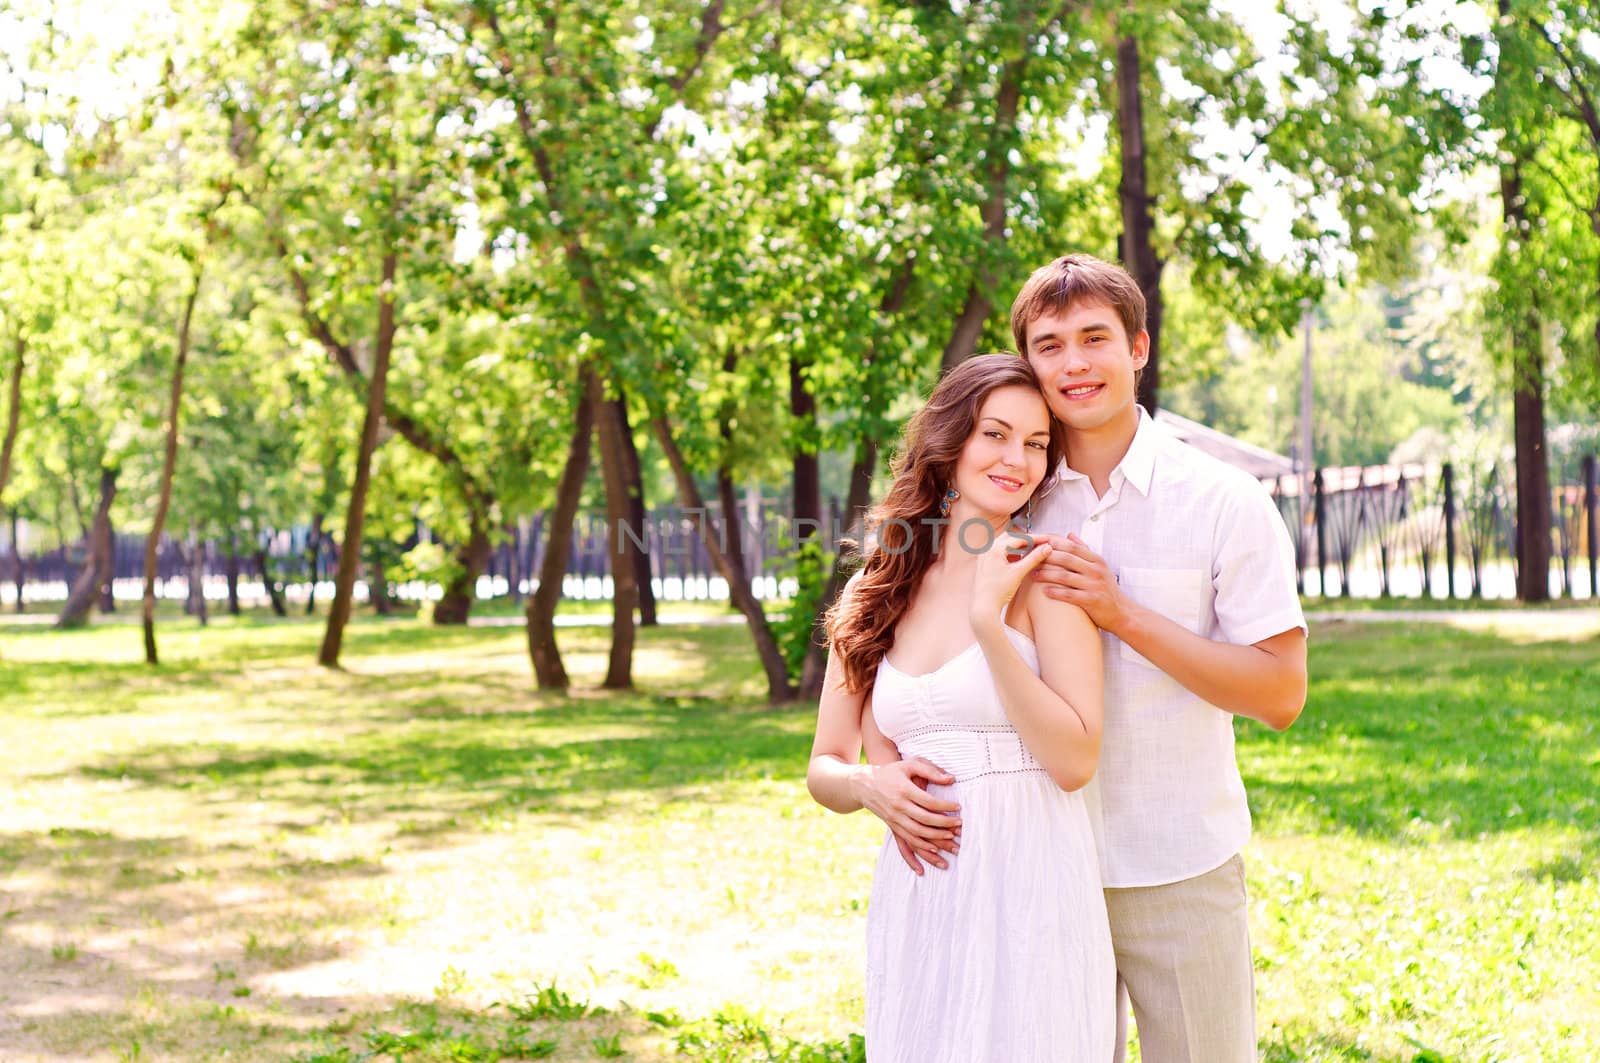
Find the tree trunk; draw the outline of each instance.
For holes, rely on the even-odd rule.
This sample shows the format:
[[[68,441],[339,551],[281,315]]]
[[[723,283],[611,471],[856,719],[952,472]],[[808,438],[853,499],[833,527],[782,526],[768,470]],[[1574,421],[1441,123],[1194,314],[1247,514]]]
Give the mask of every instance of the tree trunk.
[[[717,469],[716,478],[717,493],[722,523],[721,534],[719,542],[726,554],[730,570],[741,576],[743,586],[749,586],[750,574],[743,542],[745,527],[740,511],[734,482],[727,467],[724,463]]]
[[[850,559],[841,552],[835,561],[819,601],[813,624],[814,634],[802,669],[800,696],[809,699],[820,697],[825,677],[827,649],[824,619],[848,580]],[[881,445],[878,440],[865,437],[858,440],[856,458],[852,467],[844,518],[850,528],[854,528],[858,522],[862,525],[855,533],[864,541],[866,512],[870,505],[872,477],[876,468]]]
[[[203,627],[208,624],[209,613],[204,591],[204,576],[207,553],[207,542],[200,538],[196,529],[190,528],[185,555],[187,565],[187,600],[185,612],[195,617]]]
[[[489,560],[492,550],[487,514],[474,512],[470,516],[469,539],[455,550],[455,574],[445,589],[433,612],[433,624],[438,625],[465,625],[475,602],[477,583]]]
[[[227,588],[228,611],[230,616],[238,616],[242,612],[239,599],[238,589],[240,569],[234,532],[230,531],[225,559],[225,573]]]
[[[816,418],[816,401],[810,390],[805,370],[812,364],[812,358],[791,354],[789,361],[789,407],[794,426],[795,439],[792,458],[792,511],[797,543],[812,536],[820,526],[822,511]]]
[[[384,561],[380,558],[375,557],[369,561],[370,599],[377,615],[388,616],[394,612],[393,600],[389,593]]]
[[[99,612],[103,615],[113,615],[116,611],[114,585],[116,566],[116,537],[115,528],[108,516],[108,527],[107,534],[110,544],[110,560],[105,577],[99,588],[97,606]]]
[[[507,573],[508,595],[512,602],[519,604],[524,600],[521,585],[524,578],[522,548],[523,543],[521,518],[506,522],[504,529],[508,539],[507,558]]]
[[[1164,263],[1158,258],[1153,243],[1152,201],[1148,190],[1145,140],[1143,127],[1139,44],[1131,34],[1117,41],[1116,74],[1119,137],[1122,173],[1119,188],[1122,222],[1121,254],[1124,265],[1138,283],[1146,299],[1149,354],[1138,388],[1138,400],[1152,416],[1157,410],[1159,398],[1159,344],[1163,314],[1160,285]]]
[[[258,546],[255,555],[255,560],[261,575],[263,586],[269,597],[269,603],[274,614],[280,618],[288,615],[283,585],[271,573],[269,556],[265,548]]]
[[[8,484],[20,425],[21,386],[25,367],[27,344],[24,338],[18,337],[15,342],[12,364],[8,379],[7,417],[5,434],[0,445],[0,501]]]
[[[73,628],[82,626],[86,623],[89,612],[99,597],[102,585],[109,582],[113,573],[113,546],[110,513],[111,506],[116,494],[117,470],[102,467],[100,479],[99,500],[90,528],[89,558],[73,587],[66,604],[56,623],[56,628]]]
[[[710,522],[704,501],[695,485],[686,461],[672,436],[671,426],[663,415],[652,420],[656,436],[669,462],[678,486],[681,504],[694,518],[697,528],[718,572],[728,584],[732,602],[748,621],[768,683],[768,701],[774,704],[792,700],[796,691],[789,682],[786,661],[758,599],[752,593],[748,574],[744,569],[742,561],[724,550]],[[738,528],[731,527],[726,512],[724,518],[730,544]]]
[[[20,614],[25,612],[23,595],[25,584],[25,567],[20,548],[19,529],[18,517],[13,513],[10,517],[11,540],[14,565],[13,575],[16,593],[15,602],[15,613]]]
[[[634,613],[638,599],[637,581],[634,566],[624,550],[629,518],[627,471],[623,425],[614,406],[605,401],[602,382],[596,369],[586,369],[586,393],[596,412],[596,423],[607,508],[609,568],[612,574],[613,596],[612,642],[606,677],[602,685],[607,689],[628,689],[632,687],[631,670],[635,633]]]
[[[609,401],[621,426],[624,458],[626,464],[628,513],[629,527],[634,536],[624,538],[622,545],[632,562],[639,599],[640,625],[648,627],[657,625],[656,601],[654,596],[646,524],[646,502],[643,488],[641,462],[629,421],[625,399],[619,397]]]
[[[314,615],[316,595],[322,549],[325,514],[317,511],[314,515],[306,546],[306,559],[309,587],[308,598],[304,614],[308,616]]]
[[[1533,346],[1522,351],[1517,357],[1531,357],[1525,372],[1519,371],[1513,394],[1517,489],[1518,596],[1525,602],[1542,602],[1550,599],[1549,582],[1552,524],[1547,454],[1545,449],[1544,398],[1542,384],[1542,367],[1532,362],[1539,357],[1536,331]]]
[[[1516,537],[1518,597],[1527,602],[1549,601],[1549,573],[1551,549],[1551,507],[1544,419],[1544,367],[1537,305],[1531,303],[1518,312],[1511,327],[1514,434],[1517,495],[1516,502],[1517,518]],[[1529,227],[1521,187],[1520,158],[1501,168],[1502,207],[1506,230],[1515,232],[1515,239],[1525,239]],[[1537,298],[1531,291],[1525,298]]]
[[[395,278],[398,255],[390,250],[383,259],[379,298],[376,352],[368,389],[366,409],[335,583],[335,594],[318,660],[324,667],[338,667],[344,629],[350,616],[354,586],[360,559],[366,498],[370,482],[372,461],[383,416],[387,376],[395,333]]]
[[[733,424],[737,410],[735,398],[730,397],[724,401],[719,411],[718,430],[721,443],[720,456],[716,471],[716,487],[722,522],[719,544],[726,554],[730,570],[742,574],[742,586],[749,586],[749,570],[744,551],[744,523],[740,517],[736,491],[730,468],[730,459],[733,448]],[[740,355],[736,349],[731,349],[723,356],[722,371],[725,377],[731,379],[737,370]]]
[[[593,410],[586,391],[582,393],[575,414],[575,425],[566,460],[557,488],[555,504],[547,519],[546,549],[538,572],[538,585],[529,599],[526,610],[528,647],[537,685],[542,689],[564,690],[571,686],[555,640],[554,613],[559,600],[570,548],[573,526],[590,462],[593,426]]]
[[[159,664],[154,624],[158,545],[170,507],[179,438],[184,375],[189,348],[193,311],[197,300],[200,278],[196,275],[179,322],[174,363],[170,383],[163,462],[159,484],[156,513],[146,540],[144,556],[144,579],[141,614],[146,662],[151,665]]]

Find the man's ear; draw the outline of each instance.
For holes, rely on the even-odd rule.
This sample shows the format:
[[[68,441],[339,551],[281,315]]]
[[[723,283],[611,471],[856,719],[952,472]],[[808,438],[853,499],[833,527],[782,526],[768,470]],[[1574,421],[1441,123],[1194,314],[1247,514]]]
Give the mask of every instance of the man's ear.
[[[1132,363],[1135,370],[1143,369],[1147,363],[1149,355],[1150,338],[1147,330],[1141,329],[1135,337],[1131,346]]]

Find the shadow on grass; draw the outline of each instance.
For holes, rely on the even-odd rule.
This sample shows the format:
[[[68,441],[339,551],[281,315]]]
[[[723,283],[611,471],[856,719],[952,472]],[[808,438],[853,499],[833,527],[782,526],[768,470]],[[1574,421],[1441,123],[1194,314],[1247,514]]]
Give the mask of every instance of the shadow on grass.
[[[421,814],[423,831],[463,825],[475,816],[518,810],[556,814],[603,811],[620,795],[662,795],[740,780],[802,778],[813,710],[756,711],[754,702],[660,693],[679,684],[726,693],[753,674],[742,629],[717,626],[660,628],[647,632],[641,648],[670,666],[652,693],[541,695],[526,678],[503,667],[474,671],[472,655],[505,655],[507,640],[480,631],[373,623],[353,628],[352,669],[380,653],[448,653],[453,671],[443,674],[410,669],[334,674],[312,669],[296,677],[293,702],[268,704],[257,711],[284,714],[285,723],[338,722],[347,728],[340,741],[309,744],[291,738],[247,747],[186,741],[144,745],[112,759],[90,760],[68,774],[204,792],[226,801],[236,789],[307,807],[338,803],[374,814]],[[1238,748],[1257,820],[1264,831],[1332,830],[1394,840],[1470,839],[1482,833],[1559,823],[1600,839],[1600,807],[1595,790],[1600,692],[1589,678],[1600,655],[1600,640],[1515,644],[1486,633],[1431,626],[1406,629],[1329,624],[1312,640],[1312,695],[1302,719],[1284,735],[1242,723]],[[140,668],[69,663],[44,665],[47,687],[70,681],[200,688],[241,678],[201,669],[153,677]],[[1549,877],[1579,879],[1596,865],[1593,844],[1551,865]],[[564,633],[563,644],[575,655],[605,651],[603,631]],[[256,647],[260,659],[283,658],[286,647]],[[75,712],[95,713],[106,700],[90,696]],[[449,806],[449,816],[427,816],[430,807]]]
[[[0,1016],[30,1016],[28,1027],[42,1027],[52,1043],[75,1031],[87,1040],[67,1048],[104,1052],[111,1043],[151,1042],[138,1022],[128,1028],[111,1007],[84,1004],[137,980],[140,985],[224,1017],[244,1008],[250,978],[335,960],[347,949],[326,926],[357,927],[384,922],[385,913],[344,896],[349,880],[383,874],[381,862],[359,858],[334,860],[296,859],[280,851],[233,844],[205,844],[194,836],[126,837],[108,830],[60,829],[0,834]],[[225,893],[214,888],[220,875],[228,881]]]
[[[192,835],[126,838],[108,831],[58,827],[45,831],[0,834],[0,873],[11,874],[26,868],[46,870],[64,880],[74,880],[73,901],[87,903],[113,902],[121,893],[190,880],[202,885],[207,877],[194,871],[219,859],[227,864],[229,876],[250,883],[289,879],[312,883],[331,877],[374,876],[384,872],[380,861],[353,857],[330,861],[289,858],[281,852],[237,844],[198,844]]]
[[[1453,1058],[1419,1046],[1417,1051],[1393,1054],[1375,1052],[1350,1039],[1321,1032],[1309,1027],[1296,1026],[1280,1032],[1260,1045],[1259,1057],[1262,1063],[1454,1063]]]
[[[159,667],[134,659],[108,659],[105,632],[45,634],[45,642],[21,660],[0,656],[0,711],[40,717],[87,717],[145,711],[142,699],[233,691],[233,707],[247,711],[265,695],[289,688],[303,696],[303,711],[315,716],[323,705],[339,704],[356,717],[369,719],[464,718],[502,711],[528,711],[574,703],[589,705],[614,696],[581,687],[585,661],[602,671],[609,637],[604,628],[563,630],[560,642],[580,685],[567,695],[536,691],[521,630],[506,628],[437,628],[410,621],[369,620],[349,628],[340,670],[323,669],[314,663],[321,629],[309,621],[254,619],[230,629],[196,633],[189,643],[170,639]],[[636,665],[640,689],[649,693],[725,699],[744,705],[760,691],[759,675],[743,627],[675,625],[641,630]]]
[[[1310,698],[1301,719],[1287,733],[1275,734],[1249,724],[1238,728],[1240,758],[1257,820],[1264,830],[1331,830],[1396,840],[1470,839],[1482,834],[1555,823],[1600,839],[1600,808],[1594,783],[1600,763],[1600,688],[1594,683],[1600,640],[1514,644],[1490,634],[1427,626],[1405,631],[1336,625],[1320,629],[1312,645]],[[1551,875],[1570,875],[1593,866],[1597,848],[1591,842],[1573,865],[1554,868]]]
[[[374,1060],[450,1063],[501,1060],[624,1058],[644,1061],[689,1058],[709,1063],[864,1063],[864,1049],[859,1034],[837,1041],[798,1040],[737,1009],[725,1009],[706,1019],[687,1020],[674,1013],[642,1013],[627,1007],[606,1010],[573,999],[553,986],[533,987],[531,992],[478,1009],[449,1000],[392,1002],[363,996],[309,999],[290,996],[271,997],[271,1013],[239,1000],[227,1004],[190,998],[170,1004],[165,1013],[152,1018],[149,1005],[101,1010],[68,1010],[27,1021],[25,1028],[61,1051],[117,1049],[119,1058],[219,1058],[236,1055],[308,1063],[357,1063]]]
[[[369,813],[423,811],[442,802],[455,820],[512,809],[556,813],[602,810],[618,795],[666,794],[733,781],[802,778],[812,718],[810,707],[771,712],[747,700],[665,692],[681,685],[716,695],[740,688],[754,673],[741,628],[677,626],[646,631],[640,647],[667,670],[645,680],[656,692],[554,696],[533,693],[529,679],[503,667],[475,671],[473,655],[505,655],[506,637],[474,630],[374,623],[353,628],[352,669],[382,653],[448,653],[452,671],[439,673],[408,667],[333,675],[313,668],[296,676],[291,696],[255,706],[257,712],[283,715],[285,738],[247,747],[187,741],[146,744],[112,758],[90,760],[66,774],[217,794],[224,801],[237,789],[308,807],[355,803]],[[1600,760],[1600,692],[1591,677],[1600,658],[1600,639],[1518,644],[1484,633],[1421,625],[1411,628],[1321,624],[1312,643],[1312,689],[1305,715],[1284,735],[1244,723],[1239,728],[1240,757],[1258,823],[1264,831],[1327,830],[1395,840],[1469,839],[1485,833],[1558,823],[1600,840],[1600,804],[1593,783]],[[181,691],[242,679],[202,668],[140,678],[139,668],[71,662],[36,665],[50,689],[79,679],[104,686],[150,683]],[[1581,878],[1596,862],[1595,844],[1550,867],[1549,878]],[[575,655],[604,652],[604,632],[564,632],[562,645]],[[294,732],[299,723],[343,723],[340,741],[306,741]],[[255,647],[259,659],[283,658],[306,648],[304,637],[293,646]],[[76,712],[99,712],[106,699],[90,695]]]
[[[803,778],[812,717],[809,709],[777,713],[738,711],[705,699],[631,697],[524,712],[437,715],[408,728],[379,727],[346,738],[336,746],[251,748],[185,743],[141,746],[135,755],[84,765],[69,776],[191,791],[205,801],[208,790],[218,802],[265,799],[314,811],[336,806],[346,814],[376,818],[408,816],[401,833],[417,836],[471,826],[476,820],[517,812],[588,815],[630,809],[641,792],[668,800],[732,781]],[[584,730],[613,730],[607,737],[581,738]]]
[[[472,1009],[446,1001],[400,1001],[360,995],[309,998],[286,994],[240,998],[224,985],[220,994],[176,992],[154,987],[139,1004],[95,1009],[65,1007],[36,1014],[21,1024],[25,1031],[70,1058],[105,1058],[109,1049],[120,1059],[211,1059],[239,1057],[300,1063],[356,1063],[373,1060],[455,1063],[470,1061],[590,1058],[594,1043],[622,1045],[652,1028],[643,1017],[599,1011],[561,1021],[523,1021],[507,1008]]]

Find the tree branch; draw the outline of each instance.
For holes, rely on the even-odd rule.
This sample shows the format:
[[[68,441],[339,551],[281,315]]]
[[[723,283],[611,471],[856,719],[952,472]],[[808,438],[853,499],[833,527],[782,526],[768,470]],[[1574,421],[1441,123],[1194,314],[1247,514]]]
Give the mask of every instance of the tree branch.
[[[702,14],[695,42],[693,58],[686,68],[668,81],[667,85],[674,95],[680,95],[701,67],[712,46],[726,28],[720,19],[725,6],[725,0],[709,0]],[[659,115],[647,130],[652,134],[660,120]]]
[[[1543,161],[1535,155],[1525,158],[1525,162],[1540,170],[1543,174],[1556,184],[1561,191],[1582,214],[1595,215],[1596,206],[1579,198],[1574,191],[1567,183],[1558,170]]]
[[[434,458],[453,472],[469,506],[475,512],[487,511],[490,500],[487,493],[468,470],[463,458],[451,445],[408,413],[396,406],[386,392],[383,402],[383,419],[414,448]],[[293,265],[287,246],[281,237],[275,237],[273,242],[287,269],[299,303],[302,317],[314,336],[348,378],[359,387],[366,387],[367,379],[355,359],[353,348],[336,337],[327,321],[313,309],[308,283],[299,269]]]
[[[1572,91],[1556,83],[1557,88],[1577,109],[1579,118],[1587,126],[1592,142],[1600,150],[1600,113],[1597,109],[1595,101],[1588,91],[1582,72],[1578,69],[1574,60],[1543,24],[1531,18],[1524,20],[1535,29],[1547,43],[1565,68],[1578,95],[1574,98]]]

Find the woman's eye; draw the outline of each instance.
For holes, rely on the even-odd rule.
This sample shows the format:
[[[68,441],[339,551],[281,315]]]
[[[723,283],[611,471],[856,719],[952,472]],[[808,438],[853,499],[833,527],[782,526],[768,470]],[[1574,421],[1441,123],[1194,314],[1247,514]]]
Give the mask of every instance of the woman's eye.
[[[996,430],[990,430],[984,434],[990,438],[1001,439],[1004,438],[1002,433]]]
[[[1047,445],[1038,441],[1030,441],[1029,446],[1042,451],[1047,450]]]

